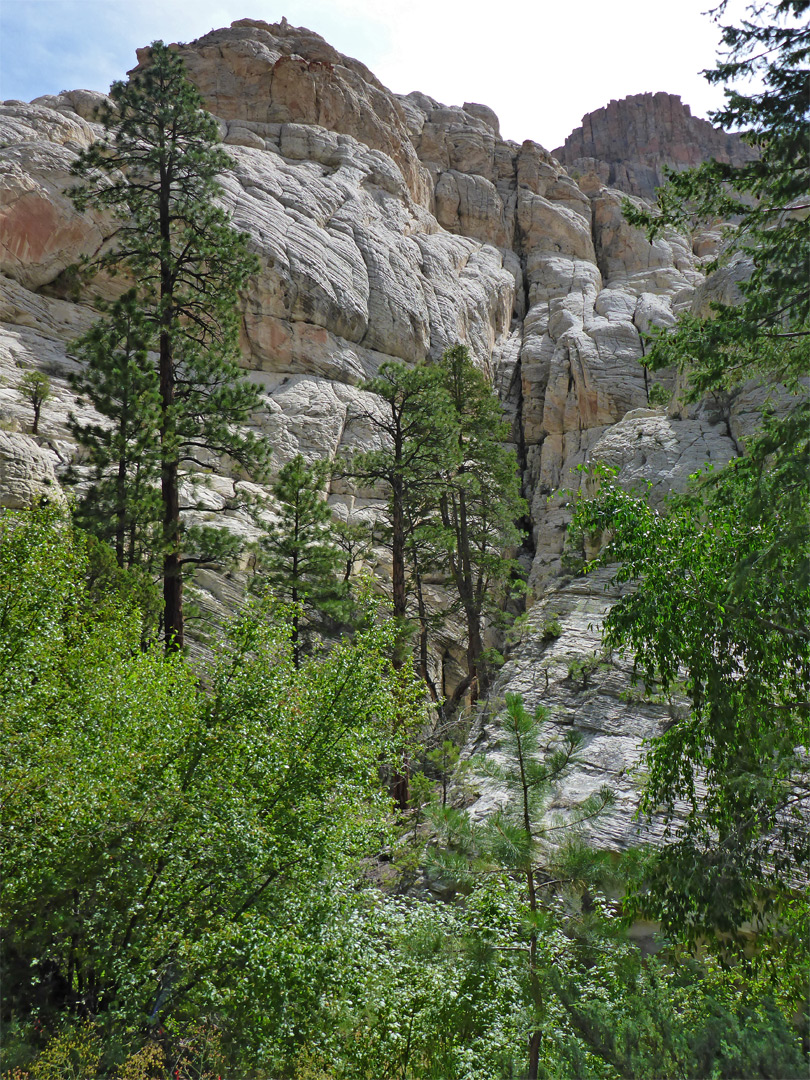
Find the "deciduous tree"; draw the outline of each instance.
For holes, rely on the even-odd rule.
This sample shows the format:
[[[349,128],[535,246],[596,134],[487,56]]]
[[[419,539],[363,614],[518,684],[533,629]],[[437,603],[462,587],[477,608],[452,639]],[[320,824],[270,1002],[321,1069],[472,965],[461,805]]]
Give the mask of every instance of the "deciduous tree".
[[[4,1033],[23,1024],[35,1040],[72,1017],[89,1018],[103,1032],[104,1062],[93,1075],[113,1075],[117,1049],[163,1022],[183,1024],[214,1016],[239,1044],[239,1022],[256,1012],[256,988],[274,1019],[271,1035],[303,999],[317,1001],[321,988],[303,989],[294,941],[307,911],[303,955],[317,956],[318,906],[336,877],[354,878],[358,857],[376,852],[389,803],[380,785],[378,767],[398,751],[391,741],[391,717],[419,700],[413,681],[389,663],[390,627],[370,624],[323,656],[293,664],[289,627],[269,620],[265,608],[253,607],[231,626],[206,674],[206,687],[184,657],[141,646],[141,616],[118,595],[88,592],[83,538],[56,509],[35,514],[0,514],[0,701],[4,734],[0,744],[4,886],[1,906]],[[251,1038],[267,1024],[251,1024]],[[294,1042],[300,1025],[286,1035]]]
[[[636,584],[607,616],[607,643],[629,649],[646,684],[665,694],[683,690],[692,709],[653,744],[643,806],[649,813],[664,808],[673,841],[654,858],[638,901],[663,921],[670,934],[691,939],[718,929],[729,935],[749,919],[772,931],[780,925],[772,904],[796,882],[810,858],[807,827],[810,804],[807,757],[810,747],[810,418],[805,379],[810,372],[810,280],[807,273],[810,171],[807,155],[810,37],[807,0],[783,0],[750,7],[747,20],[722,30],[726,53],[708,78],[722,84],[759,76],[763,89],[748,94],[728,85],[726,106],[712,116],[718,123],[740,127],[759,157],[740,168],[714,161],[673,177],[660,194],[658,213],[629,215],[652,232],[665,225],[691,226],[697,221],[736,218],[727,231],[720,261],[743,257],[752,268],[738,305],[714,305],[709,317],[685,316],[671,332],[659,335],[646,362],[655,367],[677,362],[688,381],[687,398],[733,395],[750,380],[783,390],[778,409],[747,442],[745,456],[695,481],[685,497],[671,499],[664,513],[657,513],[607,479],[597,500],[580,504],[574,526],[611,537],[598,563],[618,562],[617,580]],[[678,826],[677,800],[687,805],[686,824]]]

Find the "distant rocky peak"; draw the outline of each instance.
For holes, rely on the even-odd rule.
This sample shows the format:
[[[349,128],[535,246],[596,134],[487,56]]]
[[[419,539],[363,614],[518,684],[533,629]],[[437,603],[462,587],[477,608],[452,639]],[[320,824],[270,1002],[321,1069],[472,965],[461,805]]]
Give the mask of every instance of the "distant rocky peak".
[[[602,183],[647,199],[653,199],[655,188],[664,182],[664,167],[669,166],[678,170],[690,168],[710,159],[741,165],[755,157],[753,150],[743,142],[739,135],[725,132],[703,119],[693,116],[689,106],[683,103],[678,95],[659,92],[631,95],[585,115],[580,126],[571,133],[563,146],[553,151],[554,156],[570,170],[585,175],[593,172]]]

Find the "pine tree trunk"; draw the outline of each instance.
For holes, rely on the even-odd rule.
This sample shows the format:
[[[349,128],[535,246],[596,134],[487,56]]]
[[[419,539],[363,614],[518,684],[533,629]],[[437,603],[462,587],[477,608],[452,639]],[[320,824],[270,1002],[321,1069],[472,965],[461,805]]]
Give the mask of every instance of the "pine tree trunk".
[[[482,658],[484,650],[483,641],[481,634],[480,617],[478,613],[470,607],[466,611],[468,631],[467,664],[469,673],[472,678],[471,687],[471,700],[473,704],[486,691],[484,666]]]
[[[160,387],[162,414],[161,437],[162,451],[161,474],[161,494],[163,506],[163,540],[164,550],[163,567],[164,623],[165,646],[167,652],[182,651],[184,644],[183,594],[179,544],[180,511],[179,506],[179,481],[173,425],[174,377],[170,334],[164,330],[160,337]]]
[[[405,553],[405,528],[403,498],[403,483],[401,477],[395,476],[392,481],[392,601],[394,618],[405,619],[406,613]]]
[[[294,585],[291,592],[291,597],[293,608],[293,613],[291,617],[291,642],[293,657],[293,663],[296,670],[300,667],[300,633],[298,603],[299,597],[297,587]],[[293,582],[297,581],[297,553],[293,558]]]
[[[161,490],[164,508],[163,536],[166,547],[163,563],[164,590],[164,627],[166,647],[167,652],[181,651],[184,645],[183,590],[179,549],[179,492],[177,464],[173,461],[163,461]]]
[[[471,678],[471,703],[475,703],[484,691],[484,666],[482,660],[484,649],[481,631],[480,609],[476,601],[465,491],[461,489],[458,494],[457,525],[459,572],[457,576],[457,586],[465,611],[468,633],[467,661],[468,673]]]
[[[174,428],[175,380],[173,349],[171,330],[173,311],[173,280],[168,260],[161,257],[160,275],[161,325],[159,352],[159,388],[161,399],[161,492],[163,507],[163,539],[164,551],[163,570],[165,647],[167,652],[182,651],[184,644],[183,593],[179,548],[180,536],[179,484],[176,441]],[[170,195],[170,180],[162,163],[160,173],[160,199],[159,214],[161,240],[169,250],[171,245]]]
[[[428,614],[422,586],[422,580],[415,548],[412,547],[413,556],[412,563],[413,581],[416,593],[418,614],[420,624],[419,647],[419,664],[420,676],[427,687],[433,702],[439,706],[439,711],[443,720],[443,713],[437,688],[430,674],[428,663]],[[413,537],[410,544],[414,544]]]
[[[404,622],[406,615],[405,553],[405,527],[403,482],[401,476],[395,475],[392,480],[392,600],[394,617]],[[409,781],[407,760],[402,760],[400,771],[393,776],[390,787],[391,795],[399,809],[404,812],[408,808],[409,798]],[[391,663],[396,670],[401,669],[404,663],[398,643]],[[397,718],[396,723],[399,728],[403,722],[401,718]]]
[[[115,543],[116,561],[122,569],[125,565],[125,547],[127,516],[126,511],[126,501],[127,463],[125,455],[122,451],[119,458],[116,482],[116,520]]]

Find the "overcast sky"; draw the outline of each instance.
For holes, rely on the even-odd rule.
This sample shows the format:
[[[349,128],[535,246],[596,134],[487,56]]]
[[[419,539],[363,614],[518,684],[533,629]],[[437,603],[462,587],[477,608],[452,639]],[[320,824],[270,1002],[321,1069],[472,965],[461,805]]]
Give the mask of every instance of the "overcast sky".
[[[661,90],[680,95],[699,117],[722,102],[722,92],[708,85],[698,72],[714,63],[720,30],[704,12],[713,0],[491,0],[485,4],[474,0],[0,0],[0,99],[23,99],[74,88],[105,90],[135,64],[135,49],[156,39],[186,42],[244,16],[277,23],[284,14],[291,23],[315,30],[341,51],[362,60],[392,91],[406,93],[417,88],[448,105],[472,101],[490,105],[500,116],[502,135],[520,142],[529,137],[554,150],[585,114],[627,94]],[[728,22],[744,10],[744,0],[731,0]]]

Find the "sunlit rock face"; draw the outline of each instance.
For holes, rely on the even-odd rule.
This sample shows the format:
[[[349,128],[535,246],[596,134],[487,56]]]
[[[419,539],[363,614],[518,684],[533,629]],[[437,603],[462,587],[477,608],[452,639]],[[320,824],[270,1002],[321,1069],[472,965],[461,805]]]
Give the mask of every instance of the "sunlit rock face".
[[[631,773],[643,738],[662,719],[661,710],[621,699],[628,677],[622,667],[596,669],[587,688],[568,681],[569,664],[599,651],[598,621],[607,601],[601,580],[566,580],[561,563],[568,512],[562,489],[580,486],[580,463],[604,459],[631,485],[651,480],[655,499],[683,483],[704,461],[723,462],[734,454],[756,403],[719,409],[649,408],[641,332],[672,324],[679,311],[713,298],[701,271],[719,238],[666,235],[651,244],[621,217],[622,186],[633,170],[606,172],[598,162],[578,181],[542,145],[502,140],[496,115],[483,104],[448,107],[423,94],[392,95],[362,64],[342,55],[310,30],[245,19],[178,48],[216,120],[235,169],[223,179],[224,201],[237,227],[247,232],[261,265],[243,301],[243,364],[264,395],[264,407],[251,421],[272,443],[276,470],[298,452],[315,460],[373,440],[366,414],[371,401],[358,385],[388,359],[436,360],[447,346],[462,341],[492,378],[510,417],[531,511],[530,630],[511,656],[495,689],[496,697],[511,687],[550,705],[557,723],[579,725],[586,734],[586,767],[564,798],[574,799],[599,777],[622,785],[622,800],[605,842],[625,843],[635,793]],[[77,214],[66,194],[72,161],[101,131],[93,117],[102,96],[76,90],[36,101],[0,104],[0,437],[0,504],[19,507],[51,488],[77,454],[69,433],[69,414],[91,415],[69,392],[70,343],[96,317],[91,293],[73,300],[63,272],[82,255],[93,255],[110,242],[112,223],[96,213]],[[654,161],[688,164],[715,148],[703,135],[684,158],[694,126],[669,104],[672,121],[660,126]],[[54,386],[33,439],[30,408],[15,391],[25,369],[46,370]],[[374,515],[380,494],[335,481],[329,500],[338,514]],[[624,126],[627,110],[608,108],[608,132],[626,154],[638,153],[633,175],[649,174],[648,152]],[[227,609],[237,596],[226,579],[208,572],[201,581],[214,608]],[[224,462],[208,494],[213,521],[232,485]],[[564,633],[553,641],[543,635],[548,610],[557,611]],[[666,110],[655,94],[646,122],[654,127]],[[110,296],[123,285],[116,279],[96,283],[96,294]],[[487,746],[486,712],[474,733],[479,745]],[[237,516],[230,523],[249,538],[254,527]],[[459,641],[446,640],[440,651],[459,658]],[[563,150],[581,157],[576,132]],[[673,389],[674,372],[656,378]]]

